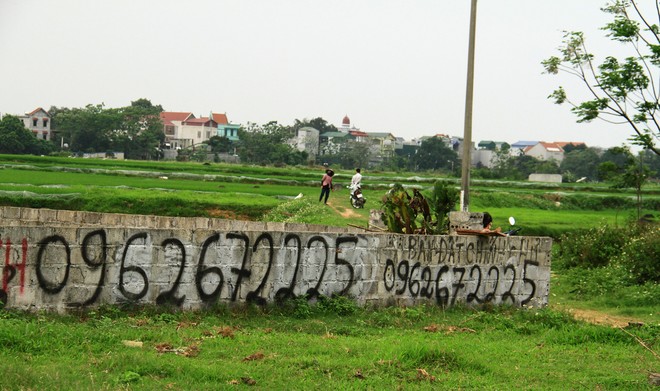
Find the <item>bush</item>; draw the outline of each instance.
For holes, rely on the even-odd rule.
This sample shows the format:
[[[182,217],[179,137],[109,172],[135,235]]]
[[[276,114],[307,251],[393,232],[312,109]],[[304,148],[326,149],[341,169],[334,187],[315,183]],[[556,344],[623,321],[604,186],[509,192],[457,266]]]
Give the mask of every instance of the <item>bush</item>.
[[[577,267],[590,268],[607,266],[611,259],[621,254],[624,247],[630,236],[635,236],[635,232],[630,232],[627,234],[622,234],[622,230],[613,228],[608,226],[603,226],[584,230],[575,231],[569,234],[565,234],[560,237],[560,249],[555,264],[561,268],[570,268]],[[637,230],[636,225],[630,225],[633,231]]]
[[[614,261],[624,267],[630,274],[637,284],[643,284],[649,282],[660,283],[660,225],[650,225],[649,230],[644,230],[637,236],[632,238],[624,245],[620,254],[616,257]]]

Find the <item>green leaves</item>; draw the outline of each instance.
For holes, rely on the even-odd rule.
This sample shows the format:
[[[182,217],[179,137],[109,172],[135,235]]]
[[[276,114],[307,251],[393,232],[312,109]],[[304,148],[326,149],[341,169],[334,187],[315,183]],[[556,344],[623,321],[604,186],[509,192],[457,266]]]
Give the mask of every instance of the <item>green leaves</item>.
[[[559,105],[568,101],[572,106],[571,110],[577,117],[577,122],[588,122],[598,118],[607,118],[608,122],[617,122],[616,117],[623,123],[627,123],[632,131],[631,141],[660,155],[660,150],[654,145],[660,138],[660,117],[657,110],[660,98],[660,84],[652,83],[660,71],[660,27],[649,23],[634,1],[622,0],[615,0],[600,10],[613,15],[613,20],[601,29],[607,32],[606,36],[618,44],[627,44],[635,55],[621,60],[610,54],[599,66],[595,62],[595,56],[588,52],[584,34],[578,31],[565,32],[558,56],[553,56],[541,62],[545,73],[556,75],[562,72],[578,78],[583,84],[583,91],[589,96],[583,102],[571,103],[566,92],[560,87],[547,97]],[[649,19],[658,18],[652,11]]]
[[[560,86],[557,90],[553,91],[553,93],[547,97],[554,99],[555,104],[563,104],[566,100],[566,94],[564,88]]]
[[[614,21],[608,24],[601,29],[609,31],[608,37],[610,37],[614,40],[622,42],[628,42],[637,40],[640,32],[639,23],[626,18],[622,16],[617,16]]]
[[[573,112],[579,117],[578,122],[588,122],[600,116],[601,111],[608,108],[609,98],[600,98],[589,101],[583,102],[579,105],[571,109],[572,113]]]

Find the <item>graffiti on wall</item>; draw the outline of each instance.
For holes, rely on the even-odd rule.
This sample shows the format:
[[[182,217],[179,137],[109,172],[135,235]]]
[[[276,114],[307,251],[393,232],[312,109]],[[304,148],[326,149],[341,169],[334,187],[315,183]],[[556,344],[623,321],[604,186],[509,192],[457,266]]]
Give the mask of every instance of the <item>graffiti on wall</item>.
[[[10,303],[27,290],[37,291],[34,299],[46,305],[61,302],[67,307],[84,307],[103,303],[134,302],[191,307],[241,301],[262,305],[305,295],[311,299],[321,296],[350,295],[359,301],[396,299],[433,302],[444,307],[461,302],[472,304],[492,302],[524,305],[547,294],[548,265],[538,259],[545,256],[539,237],[513,241],[496,238],[481,240],[454,237],[382,236],[268,232],[211,232],[200,234],[199,238],[182,240],[167,232],[154,230],[118,235],[102,228],[46,235],[32,242],[31,238],[20,238],[17,245],[7,236],[0,236],[0,251],[6,256],[2,268],[3,283],[0,298],[5,303]]]

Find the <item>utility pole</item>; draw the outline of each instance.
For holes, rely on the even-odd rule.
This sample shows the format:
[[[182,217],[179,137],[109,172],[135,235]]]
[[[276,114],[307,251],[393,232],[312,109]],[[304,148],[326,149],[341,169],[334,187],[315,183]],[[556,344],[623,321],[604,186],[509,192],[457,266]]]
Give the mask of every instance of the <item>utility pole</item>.
[[[465,108],[464,133],[462,164],[460,209],[464,212],[469,212],[469,205],[470,201],[469,192],[469,188],[471,161],[472,127],[473,88],[474,76],[475,39],[476,27],[476,20],[477,0],[472,0],[471,3],[468,56],[467,80]]]

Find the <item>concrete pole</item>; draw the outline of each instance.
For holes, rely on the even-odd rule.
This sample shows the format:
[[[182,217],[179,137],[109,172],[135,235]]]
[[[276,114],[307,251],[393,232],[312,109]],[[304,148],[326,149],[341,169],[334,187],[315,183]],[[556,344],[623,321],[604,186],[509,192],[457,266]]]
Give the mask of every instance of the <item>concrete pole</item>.
[[[460,198],[461,211],[465,212],[469,212],[469,205],[470,201],[469,192],[469,188],[471,161],[472,127],[473,88],[474,74],[474,69],[476,20],[477,0],[472,0],[471,5],[469,39],[468,60],[467,79],[466,94],[465,109],[464,132],[461,183],[461,200]]]

